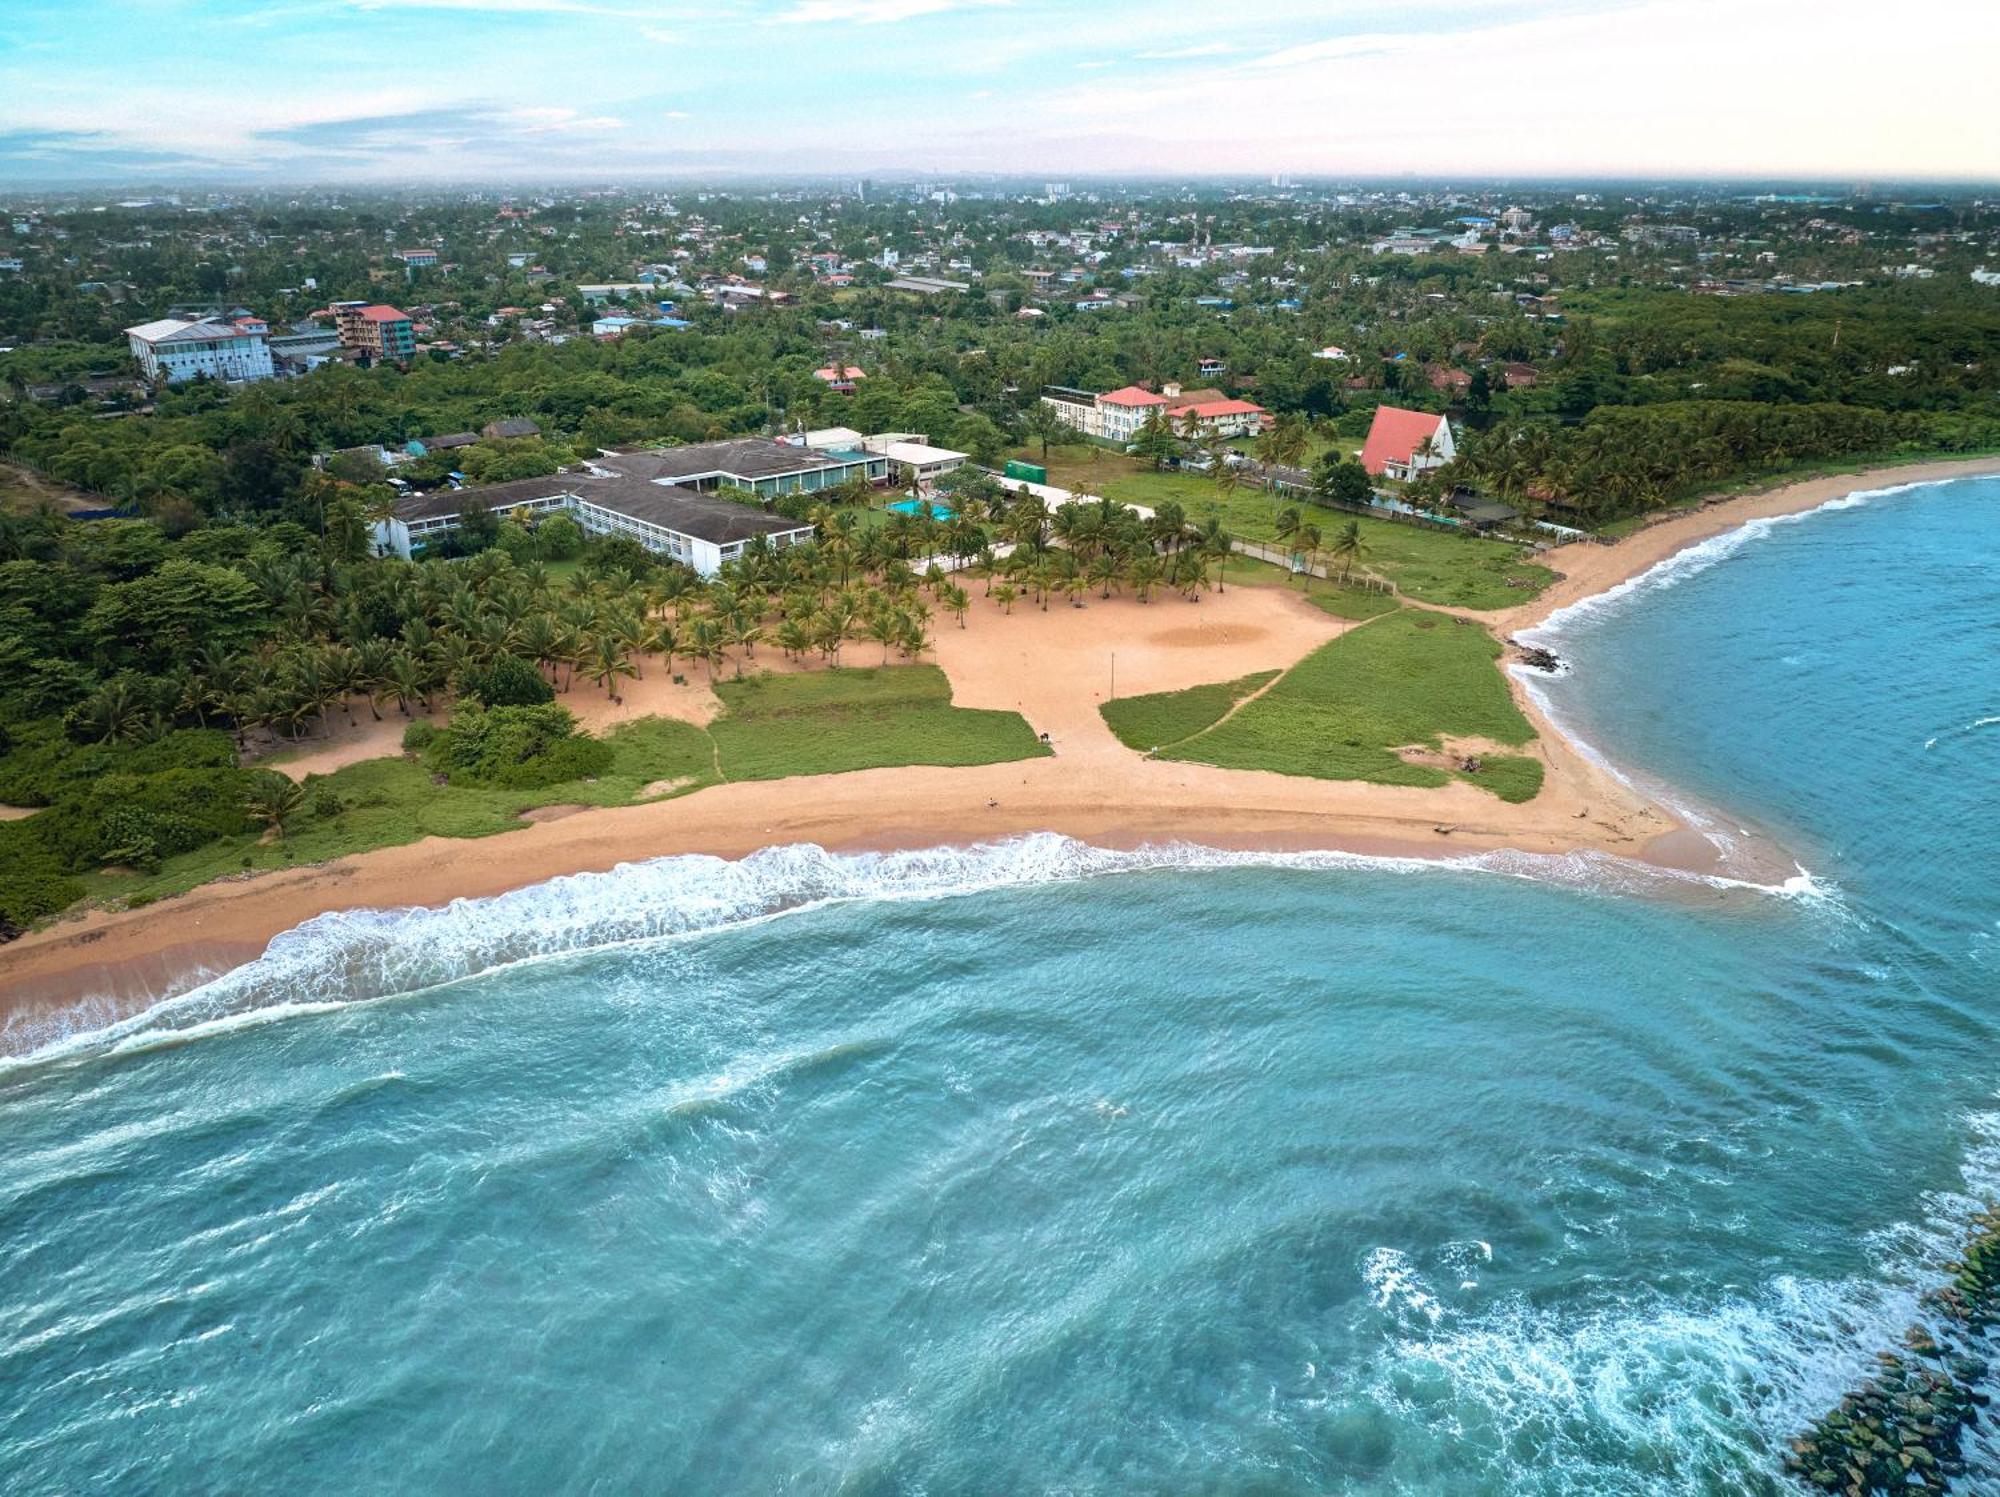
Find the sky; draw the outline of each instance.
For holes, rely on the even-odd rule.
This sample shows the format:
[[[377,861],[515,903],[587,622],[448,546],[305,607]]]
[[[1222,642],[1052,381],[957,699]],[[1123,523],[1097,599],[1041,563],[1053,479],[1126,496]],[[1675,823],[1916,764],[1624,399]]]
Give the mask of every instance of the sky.
[[[2000,52],[2000,0],[1335,0],[318,0],[0,0],[0,184],[103,184],[622,180],[744,174],[764,176],[1009,173],[1064,180],[1113,175],[1754,178],[1829,181],[2000,180],[2000,117],[1990,71]]]

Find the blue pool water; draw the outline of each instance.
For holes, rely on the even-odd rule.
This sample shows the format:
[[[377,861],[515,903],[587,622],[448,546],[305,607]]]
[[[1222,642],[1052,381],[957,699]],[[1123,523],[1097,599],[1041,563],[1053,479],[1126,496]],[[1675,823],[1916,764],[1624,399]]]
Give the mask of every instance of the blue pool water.
[[[734,866],[683,858],[434,913],[330,918],[281,941],[263,963],[135,1022],[0,1070],[0,1489],[10,1492],[1778,1493],[1782,1443],[1907,1323],[1977,1200],[2000,1189],[2000,904],[1992,837],[2000,705],[2000,482],[1923,487],[1711,545],[1621,598],[1557,620],[1549,635],[1576,670],[1542,689],[1600,751],[1683,789],[1726,833],[1741,824],[1796,849],[1810,876],[1777,893],[1575,859],[1486,858],[1446,869],[1341,857],[1101,853],[1050,837],[981,850],[849,859],[783,848]],[[1975,1490],[2000,1490],[1994,1452],[1976,1450]]]
[[[952,518],[953,510],[949,505],[936,502],[906,498],[892,502],[884,507],[890,512],[907,515],[916,515],[928,508],[933,518],[944,522]]]

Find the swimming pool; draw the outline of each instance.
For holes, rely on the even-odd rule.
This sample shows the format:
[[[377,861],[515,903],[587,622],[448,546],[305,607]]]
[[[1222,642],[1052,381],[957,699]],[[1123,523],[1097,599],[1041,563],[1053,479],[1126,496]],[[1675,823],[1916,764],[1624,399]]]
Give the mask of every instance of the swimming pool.
[[[932,501],[922,501],[917,499],[905,498],[891,503],[884,507],[890,512],[907,515],[919,514],[927,504],[932,516],[941,521],[952,519],[953,511],[949,505]]]

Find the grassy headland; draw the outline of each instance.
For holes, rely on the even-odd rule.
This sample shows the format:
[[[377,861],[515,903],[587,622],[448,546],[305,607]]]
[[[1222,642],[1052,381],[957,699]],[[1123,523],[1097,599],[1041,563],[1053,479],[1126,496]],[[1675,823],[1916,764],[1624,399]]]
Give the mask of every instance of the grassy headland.
[[[1534,758],[1492,752],[1494,746],[1522,747],[1535,738],[1496,664],[1502,647],[1478,625],[1426,610],[1405,609],[1359,627],[1313,652],[1260,695],[1226,718],[1161,752],[1165,758],[1328,779],[1354,779],[1386,784],[1436,787],[1461,777],[1509,801],[1528,801],[1539,791],[1543,767]],[[1457,761],[1476,757],[1481,768],[1468,773]],[[1174,709],[1163,703],[1153,710],[1172,716]],[[1476,744],[1455,756],[1452,748]]]

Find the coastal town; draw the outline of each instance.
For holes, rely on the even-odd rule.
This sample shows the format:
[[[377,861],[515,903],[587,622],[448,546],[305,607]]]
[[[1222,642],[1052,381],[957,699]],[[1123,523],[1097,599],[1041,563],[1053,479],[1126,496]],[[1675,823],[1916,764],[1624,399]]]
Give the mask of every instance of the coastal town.
[[[2000,675],[2000,6],[1913,0],[1884,15],[1803,0],[1417,0],[1394,6],[1170,0],[106,0],[14,0],[0,21],[0,1375],[0,1493],[1348,1497],[1991,1497],[2000,1491],[2000,868],[1992,844]]]
[[[766,676],[848,753],[772,761],[782,775],[1056,752],[1055,775],[1083,774],[1089,745],[1128,780],[1166,756],[1216,765],[1215,805],[1242,805],[1249,771],[1352,786],[1403,841],[1604,840],[1686,856],[1669,817],[1569,757],[1505,666],[1560,663],[1513,640],[1526,617],[1716,490],[1841,467],[1977,455],[1998,446],[2000,205],[1969,196],[1354,188],[1273,182],[1149,190],[1077,182],[859,181],[779,190],[567,193],[13,196],[0,297],[4,677],[10,713],[0,932],[137,910],[236,868],[281,871],[410,839],[429,815],[357,816],[370,776],[402,775],[405,810],[509,783],[513,816],[576,803],[577,764],[707,758],[709,773],[646,773],[618,794],[630,803],[713,798],[730,682]],[[208,785],[205,815],[105,803],[91,787],[107,766],[153,762]],[[450,770],[431,740],[507,724],[523,763]],[[856,641],[880,643],[873,690],[926,681],[908,707],[860,710],[840,685]],[[975,701],[1011,714],[990,744],[932,745],[934,706]],[[1311,663],[1364,659],[1372,641],[1391,674],[1330,694]],[[1019,688],[1060,658],[1065,698],[1038,706]],[[1196,624],[1151,623],[1164,598],[1205,602]],[[1021,655],[1008,635],[1062,633]]]

